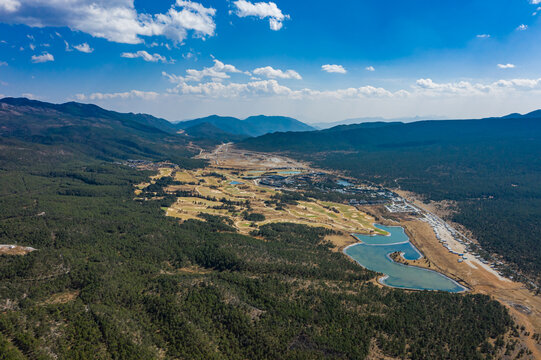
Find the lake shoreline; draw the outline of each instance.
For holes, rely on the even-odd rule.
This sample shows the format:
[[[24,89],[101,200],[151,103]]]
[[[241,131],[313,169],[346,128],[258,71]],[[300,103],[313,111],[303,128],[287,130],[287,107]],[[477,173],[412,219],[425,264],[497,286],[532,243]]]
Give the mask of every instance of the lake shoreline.
[[[455,293],[461,293],[470,291],[470,289],[464,286],[455,280],[442,273],[432,269],[404,264],[394,261],[389,255],[397,251],[402,253],[405,260],[415,261],[424,257],[424,256],[411,241],[403,226],[387,226],[375,223],[373,225],[384,231],[388,232],[390,237],[399,237],[398,242],[393,242],[380,244],[372,241],[369,242],[363,241],[363,237],[372,239],[375,235],[350,234],[359,242],[345,246],[342,252],[351,259],[364,268],[385,275],[378,278],[377,282],[382,285],[398,289],[422,291],[443,291]],[[363,247],[365,251],[358,252],[357,254],[352,254],[351,249],[359,246]],[[397,282],[403,281],[404,285],[388,283],[389,278]],[[366,255],[368,252],[370,256],[364,259],[366,263],[362,262],[361,255]],[[403,269],[407,269],[408,273],[404,272]],[[372,265],[368,264],[372,260]]]

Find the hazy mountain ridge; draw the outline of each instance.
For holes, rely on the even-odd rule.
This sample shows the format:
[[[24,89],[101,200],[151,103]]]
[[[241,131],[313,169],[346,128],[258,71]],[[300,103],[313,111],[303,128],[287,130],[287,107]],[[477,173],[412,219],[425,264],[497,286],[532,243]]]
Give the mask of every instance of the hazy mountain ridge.
[[[273,151],[324,151],[351,150],[372,147],[388,147],[411,146],[417,143],[424,144],[428,142],[473,141],[477,138],[498,138],[514,136],[526,137],[537,131],[541,130],[541,115],[539,111],[523,115],[515,115],[511,117],[491,118],[472,120],[428,120],[409,123],[391,122],[368,123],[348,125],[341,125],[328,129],[302,133],[287,133],[267,134],[259,137],[243,140],[240,145],[254,150]]]
[[[375,117],[366,117],[350,118],[342,120],[337,121],[323,122],[312,123],[311,125],[318,129],[323,130],[342,125],[366,124],[377,123],[392,123],[399,122],[406,123],[427,120],[449,120],[449,118],[440,116],[418,116],[408,117],[388,118],[377,116]]]
[[[88,155],[107,160],[131,158],[174,159],[183,161],[192,153],[186,149],[189,138],[176,134],[176,130],[170,122],[146,114],[120,113],[106,110],[94,105],[71,102],[63,104],[54,104],[22,98],[5,98],[0,100],[0,137],[7,139],[14,139],[36,144],[53,145],[69,152]]]
[[[317,129],[290,117],[280,116],[264,116],[266,115],[251,116],[243,120],[233,117],[224,117],[216,115],[211,116],[190,120],[180,122],[175,124],[177,128],[186,130],[200,124],[206,123],[211,124],[227,133],[234,135],[241,135],[246,137],[259,136],[269,133],[280,132],[287,132],[312,131]]]
[[[26,111],[42,111],[47,110],[87,119],[90,118],[96,118],[120,121],[127,125],[130,123],[136,123],[161,130],[168,133],[174,133],[177,129],[172,123],[164,119],[155,117],[147,114],[121,113],[105,109],[93,104],[86,104],[75,102],[69,102],[61,104],[56,104],[23,98],[7,98],[0,99],[0,104],[4,104],[1,109],[4,112],[9,111],[9,106],[17,107],[19,109],[26,109]]]

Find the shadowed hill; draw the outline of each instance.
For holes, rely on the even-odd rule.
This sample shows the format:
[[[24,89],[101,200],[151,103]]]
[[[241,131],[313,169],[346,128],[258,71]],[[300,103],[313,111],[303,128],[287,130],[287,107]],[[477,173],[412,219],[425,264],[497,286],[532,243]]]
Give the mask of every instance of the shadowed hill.
[[[124,114],[103,109],[97,106],[72,102],[61,104],[54,104],[22,98],[5,98],[0,100],[0,138],[17,140],[35,144],[52,145],[71,153],[76,153],[107,160],[133,158],[166,159],[183,159],[193,153],[186,148],[189,140],[185,135],[176,135],[174,126],[167,121],[149,115],[128,113]]]
[[[329,129],[318,131],[299,133],[287,133],[269,134],[256,138],[244,140],[240,145],[250,149],[268,151],[332,151],[376,148],[407,147],[432,143],[458,143],[471,142],[514,137],[527,137],[541,130],[541,118],[526,116],[506,118],[494,118],[478,120],[447,120],[423,121],[412,123],[377,123],[346,125],[342,125]]]
[[[247,136],[258,136],[269,133],[279,132],[308,131],[315,130],[314,128],[295,119],[281,116],[266,116],[262,115],[249,117],[244,120],[232,117],[223,117],[216,115],[212,115],[207,117],[181,122],[176,124],[178,129],[188,129],[201,124],[210,124],[229,134]]]

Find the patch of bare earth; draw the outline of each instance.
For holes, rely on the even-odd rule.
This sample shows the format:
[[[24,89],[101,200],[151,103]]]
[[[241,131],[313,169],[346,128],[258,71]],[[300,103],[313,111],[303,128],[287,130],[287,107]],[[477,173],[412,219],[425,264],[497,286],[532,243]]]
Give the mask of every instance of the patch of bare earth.
[[[16,245],[0,245],[0,255],[25,255],[31,252],[37,250],[31,247],[28,247]]]

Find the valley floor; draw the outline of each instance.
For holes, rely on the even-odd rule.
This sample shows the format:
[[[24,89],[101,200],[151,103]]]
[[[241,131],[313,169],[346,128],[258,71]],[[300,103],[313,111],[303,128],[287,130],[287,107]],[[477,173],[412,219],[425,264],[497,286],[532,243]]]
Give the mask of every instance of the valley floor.
[[[375,234],[384,232],[373,225],[376,221],[385,225],[399,225],[404,227],[412,242],[426,256],[421,260],[409,264],[439,271],[464,285],[474,293],[487,294],[506,306],[518,324],[523,327],[520,333],[521,340],[532,352],[533,358],[541,358],[541,347],[533,338],[534,333],[541,333],[541,297],[535,295],[522,284],[502,277],[490,268],[473,259],[458,262],[461,258],[444,247],[437,237],[433,227],[423,217],[430,213],[419,203],[414,204],[421,211],[417,214],[391,213],[384,205],[350,205],[313,199],[309,201],[299,200],[282,207],[281,190],[261,185],[259,175],[286,177],[291,174],[301,175],[305,173],[326,171],[312,168],[306,164],[280,156],[240,150],[229,144],[219,145],[213,152],[201,152],[199,158],[209,160],[210,166],[203,169],[177,171],[174,179],[183,185],[171,185],[165,190],[184,194],[165,212],[170,216],[184,220],[200,218],[200,214],[227,216],[240,233],[252,234],[262,225],[274,222],[289,222],[328,228],[336,232],[326,238],[335,245],[334,251],[341,251],[347,246],[357,242],[351,233]],[[171,176],[169,169],[164,169],[149,183],[141,183],[135,194],[162,176]],[[250,218],[250,214],[256,214],[260,217]]]

